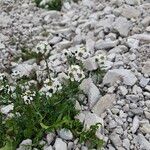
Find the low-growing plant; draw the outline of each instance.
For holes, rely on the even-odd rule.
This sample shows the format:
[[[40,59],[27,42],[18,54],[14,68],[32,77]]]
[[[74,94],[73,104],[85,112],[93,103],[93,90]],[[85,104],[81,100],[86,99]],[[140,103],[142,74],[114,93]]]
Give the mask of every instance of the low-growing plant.
[[[42,85],[38,86],[39,80],[38,82],[36,73],[34,79],[29,77],[22,76],[21,77],[17,71],[12,75],[10,75],[13,80],[13,83],[9,81],[7,76],[4,74],[0,74],[0,106],[12,104],[13,108],[9,113],[9,115],[7,115],[0,113],[0,148],[9,150],[15,150],[23,140],[28,139],[32,139],[32,148],[42,149],[43,147],[39,145],[39,141],[44,140],[46,135],[50,132],[54,132],[62,128],[70,129],[76,139],[77,137],[81,143],[86,143],[91,148],[99,148],[103,146],[103,141],[96,136],[96,132],[100,124],[92,125],[88,131],[84,126],[79,120],[75,119],[75,116],[79,114],[80,111],[75,108],[76,101],[80,102],[79,95],[84,93],[78,88],[83,79],[89,77],[89,75],[96,73],[96,75],[101,74],[101,70],[99,70],[85,74],[86,71],[82,63],[82,55],[80,55],[83,50],[76,53],[72,58],[67,56],[68,71],[66,72],[67,78],[61,83],[57,80],[57,74],[55,78],[50,76],[51,72],[47,62],[47,58],[45,54],[48,48],[48,45],[42,43],[36,47],[34,52],[38,58],[45,59],[45,65],[47,72],[47,79],[40,83]],[[31,80],[37,80],[37,82],[31,84]],[[28,56],[25,50],[24,54]],[[31,53],[31,58],[34,57]],[[16,77],[13,79],[15,73]],[[88,56],[86,52],[86,57]],[[75,63],[79,63],[78,65]],[[79,66],[81,63],[81,67]]]
[[[34,1],[38,7],[45,8],[51,10],[56,10],[60,11],[62,6],[62,0],[34,0]]]

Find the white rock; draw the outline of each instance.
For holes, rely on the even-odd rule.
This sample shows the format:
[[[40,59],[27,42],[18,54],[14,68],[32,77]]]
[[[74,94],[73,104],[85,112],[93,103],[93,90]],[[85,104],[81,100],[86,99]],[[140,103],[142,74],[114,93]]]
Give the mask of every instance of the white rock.
[[[128,92],[129,91],[125,88],[127,87],[121,86],[119,86],[119,87],[121,94],[125,96]]]
[[[138,94],[142,93],[142,89],[140,87],[136,85],[134,85],[133,88],[133,92],[134,94]]]
[[[58,131],[59,136],[63,139],[66,140],[72,140],[73,139],[73,135],[71,131],[67,129],[60,129],[62,130]]]
[[[130,29],[132,26],[131,22],[129,22],[126,18],[122,17],[118,17],[113,25],[115,30],[118,31],[121,36],[126,37],[128,34],[130,30]]]
[[[88,95],[88,102],[90,107],[93,107],[95,103],[99,100],[100,96],[100,91],[99,90],[93,82],[91,78],[87,78],[89,79],[84,79],[80,85],[80,89],[83,90],[84,93]]]
[[[138,39],[138,40],[150,42],[150,34],[142,33],[144,34],[135,34],[132,36],[130,37],[133,38]]]
[[[150,25],[150,16],[148,16],[144,18],[141,23],[146,27]]]
[[[90,58],[88,58],[84,61],[83,62],[84,67],[89,71],[95,70],[99,67],[98,66],[97,62],[96,62],[94,57]]]
[[[120,148],[122,145],[122,140],[121,140],[119,135],[115,133],[113,133],[110,135],[110,139],[113,144],[117,150],[119,146]]]
[[[123,146],[128,150],[130,150],[130,140],[128,139],[124,139],[123,142]]]
[[[97,115],[93,113],[88,112],[87,111],[85,115],[84,126],[88,129],[89,129],[91,125],[96,125],[94,124],[100,123],[102,126],[103,128],[104,124],[103,119],[101,118]],[[101,128],[102,127],[98,128],[101,129]]]
[[[104,77],[103,82],[103,84],[109,84],[113,85],[115,83],[119,80],[120,80],[122,81],[123,79],[123,83],[127,85],[131,85],[131,86],[135,84],[137,80],[137,79],[133,73],[129,70],[123,69],[112,69],[114,70],[109,70]]]
[[[106,41],[102,40],[98,40],[100,41],[97,41],[95,45],[95,49],[99,50],[104,49],[110,49],[118,45],[118,40],[113,41],[109,40],[104,40]]]
[[[141,131],[145,134],[150,134],[150,124],[146,123],[147,124],[143,124],[141,128]]]
[[[130,5],[140,5],[141,4],[141,0],[125,0],[126,3]]]
[[[150,61],[149,61],[145,62],[145,63],[142,69],[142,73],[150,75]]]
[[[140,148],[146,150],[150,150],[150,142],[146,140],[146,139],[142,134],[138,134],[138,141],[140,145]]]
[[[47,143],[50,145],[54,139],[55,135],[54,133],[48,133],[46,137]]]
[[[94,124],[100,123],[101,125],[102,126],[98,129],[102,129],[100,128],[104,126],[104,123],[102,118],[101,118],[97,115],[88,111],[83,111],[85,112],[81,112],[80,114],[75,117],[75,118],[80,120],[80,122],[84,123],[84,127],[88,129],[89,129],[91,125],[96,125]]]
[[[134,6],[125,5],[123,9],[122,10],[122,15],[127,18],[131,19],[132,18],[138,18],[140,15],[141,14],[139,10],[133,7]]]
[[[53,37],[49,42],[49,43],[54,45],[60,42],[62,38],[57,36],[58,37]]]
[[[44,147],[44,150],[53,150],[53,147],[51,145],[47,147]]]
[[[149,91],[150,93],[150,85],[147,85],[145,88],[145,90]]]
[[[14,106],[14,104],[10,104],[1,108],[1,112],[6,115],[8,115],[9,112],[13,110]]]
[[[130,48],[134,48],[135,49],[139,47],[139,40],[132,38],[128,38],[127,41],[127,43]]]
[[[138,116],[135,116],[133,120],[132,129],[131,127],[132,133],[135,133],[139,127],[139,120]]]
[[[33,71],[34,70],[38,67],[37,66],[36,64],[31,65],[26,63],[21,63],[23,64],[19,64],[13,69],[12,70],[12,71],[16,70],[19,71],[21,76],[30,76]]]
[[[0,49],[5,49],[5,45],[2,43],[0,43]]]
[[[55,150],[67,150],[67,145],[62,139],[58,138],[56,138],[56,140],[54,144],[54,146]]]
[[[150,80],[149,78],[146,78],[142,77],[139,83],[141,87],[145,87],[147,85]]]
[[[31,139],[27,139],[23,141],[22,140],[21,144],[20,144],[18,149],[16,150],[31,150],[32,148],[32,140]]]
[[[106,94],[106,95],[100,98],[100,99],[95,105],[92,109],[92,110],[95,114],[100,115],[107,109],[110,109],[113,105],[113,104],[116,99],[116,95],[114,94]]]
[[[116,54],[114,53],[112,53],[108,55],[107,58],[109,61],[114,61],[114,60],[116,56]]]

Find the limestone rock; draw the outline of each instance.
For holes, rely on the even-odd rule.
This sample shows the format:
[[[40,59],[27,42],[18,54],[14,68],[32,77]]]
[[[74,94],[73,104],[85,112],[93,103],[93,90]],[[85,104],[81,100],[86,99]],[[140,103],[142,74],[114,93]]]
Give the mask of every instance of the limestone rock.
[[[124,84],[132,86],[133,85],[136,83],[137,79],[133,73],[129,70],[125,69],[112,69],[114,70],[109,70],[104,77],[103,82],[103,84],[109,84],[114,85],[112,84],[117,83],[115,82],[119,80],[123,81]]]
[[[116,99],[116,95],[114,94],[106,94],[106,95],[100,98],[100,99],[95,105],[92,109],[92,110],[95,114],[100,115],[107,109],[110,109],[113,105],[113,103]]]

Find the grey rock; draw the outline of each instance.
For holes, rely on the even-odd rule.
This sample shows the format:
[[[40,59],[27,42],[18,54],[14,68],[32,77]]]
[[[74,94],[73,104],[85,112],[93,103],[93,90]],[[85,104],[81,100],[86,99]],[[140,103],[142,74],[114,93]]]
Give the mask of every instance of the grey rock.
[[[141,33],[143,34],[135,34],[132,36],[130,37],[132,38],[139,39],[137,40],[143,41],[150,42],[150,35],[146,33]]]
[[[149,83],[150,79],[148,78],[146,78],[142,77],[139,83],[141,87],[144,87]]]
[[[116,95],[114,94],[106,94],[106,95],[100,98],[100,99],[95,105],[92,109],[92,111],[98,115],[101,115],[106,109],[110,109],[113,105],[113,104],[116,99]]]
[[[132,133],[135,133],[139,127],[139,120],[138,116],[135,116],[133,120],[132,129],[131,127]]]
[[[67,145],[62,139],[58,138],[56,138],[56,140],[54,144],[54,146],[55,150],[61,150],[59,149],[63,150],[67,150]]]
[[[112,85],[116,83],[117,81],[121,81],[122,81],[122,79],[124,84],[132,86],[133,85],[136,83],[137,79],[133,73],[129,70],[123,69],[112,69],[114,70],[109,70],[106,74],[103,79],[103,84],[108,84]]]
[[[122,140],[121,140],[119,135],[115,133],[113,133],[110,135],[110,139],[112,143],[115,147],[117,149],[119,149],[117,148],[122,146]]]
[[[127,18],[131,19],[132,18],[137,18],[141,15],[140,11],[132,6],[127,5],[126,4],[122,10],[122,15]]]
[[[141,23],[146,27],[150,25],[150,16],[148,16],[144,18]]]
[[[140,4],[140,0],[125,0],[126,4],[133,5],[135,5]]]
[[[83,60],[83,65],[88,71],[92,71],[97,69],[98,67],[98,66],[97,62],[96,62],[94,57],[90,57],[92,58],[87,58],[84,62]]]
[[[10,104],[1,108],[1,112],[6,115],[8,115],[8,113],[12,111],[14,107],[14,105],[12,104]]]
[[[47,147],[44,147],[44,150],[53,150],[53,147],[51,145]]]
[[[150,112],[146,111],[144,111],[145,117],[148,119],[150,119]]]
[[[5,45],[4,44],[0,42],[0,49],[5,49]]]
[[[127,43],[130,48],[134,48],[135,49],[139,47],[139,40],[132,38],[128,38],[127,41]]]
[[[150,61],[149,61],[145,62],[145,63],[142,69],[142,73],[150,75]]]
[[[123,86],[119,86],[119,87],[121,94],[125,96],[128,92],[127,88]]]
[[[138,142],[140,145],[141,150],[142,149],[149,150],[150,146],[150,142],[146,140],[146,139],[142,134],[138,134]]]
[[[100,96],[100,91],[99,90],[93,82],[91,78],[87,78],[89,79],[84,79],[80,85],[80,89],[83,90],[84,93],[88,95],[88,101],[90,108],[94,106],[95,104],[99,99],[101,95]]]
[[[98,40],[100,41],[97,41],[95,45],[95,49],[99,50],[104,49],[110,49],[118,45],[118,40],[113,41],[109,40],[104,40],[106,41],[102,40]]]
[[[121,36],[126,37],[128,34],[130,30],[130,29],[132,26],[131,22],[129,22],[126,18],[122,17],[118,17],[115,21],[113,25],[115,30],[118,31]]]
[[[73,135],[71,131],[67,129],[60,129],[62,130],[58,131],[59,136],[63,139],[66,140],[72,140],[73,139]]]
[[[46,137],[47,143],[50,145],[54,139],[55,135],[54,133],[48,133]]]
[[[144,123],[140,129],[144,134],[150,134],[150,124],[146,123],[145,124]]]
[[[22,140],[21,144],[20,144],[18,149],[16,150],[31,150],[32,148],[32,140],[31,139],[27,139],[23,141]]]
[[[128,150],[130,150],[130,140],[128,139],[124,139],[123,142],[123,146]]]

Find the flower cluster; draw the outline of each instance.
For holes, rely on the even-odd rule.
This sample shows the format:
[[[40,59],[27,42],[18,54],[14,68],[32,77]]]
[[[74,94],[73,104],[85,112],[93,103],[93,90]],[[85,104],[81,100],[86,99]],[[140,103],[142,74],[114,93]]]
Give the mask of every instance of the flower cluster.
[[[101,53],[97,55],[95,55],[95,60],[99,65],[103,66],[106,60],[106,55],[102,53]]]
[[[22,96],[23,99],[25,104],[32,104],[30,103],[34,100],[35,94],[36,93],[29,90],[27,90]]]
[[[13,79],[17,79],[21,77],[21,72],[18,70],[13,70],[11,74],[11,76]]]
[[[83,70],[81,70],[81,67],[77,65],[71,65],[69,69],[68,70],[68,76],[69,76],[71,81],[75,81],[80,82],[83,78],[84,80],[85,76]]]
[[[0,81],[4,81],[4,80],[6,77],[5,73],[0,73]]]
[[[90,53],[86,51],[85,47],[80,47],[80,48],[65,50],[63,52],[63,56],[66,57],[75,57],[77,60],[82,61],[86,59],[90,56]]]
[[[33,48],[33,52],[37,53],[38,54],[43,54],[41,55],[46,54],[50,49],[51,51],[51,49],[50,45],[46,42],[41,42],[40,43],[39,42],[35,48],[34,50]]]
[[[52,97],[52,95],[58,91],[60,91],[62,89],[62,85],[61,84],[56,77],[55,79],[51,79],[50,81],[50,79],[46,79],[44,82],[44,86],[42,87],[40,91],[41,93],[46,95],[48,97]]]

